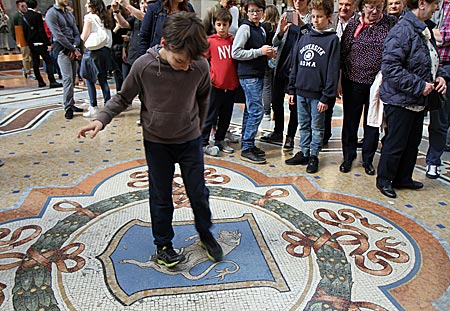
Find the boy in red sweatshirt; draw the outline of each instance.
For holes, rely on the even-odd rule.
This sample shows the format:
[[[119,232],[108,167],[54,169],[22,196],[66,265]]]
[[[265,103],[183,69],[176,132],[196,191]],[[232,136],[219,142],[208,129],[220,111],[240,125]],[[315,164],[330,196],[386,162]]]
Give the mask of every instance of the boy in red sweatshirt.
[[[216,33],[207,38],[210,45],[207,54],[210,61],[210,72],[212,87],[210,95],[210,100],[208,114],[202,133],[204,153],[214,156],[218,155],[220,151],[227,153],[233,153],[234,151],[225,140],[225,136],[231,120],[233,110],[235,91],[239,85],[239,81],[237,75],[237,65],[235,60],[231,57],[232,46],[234,38],[228,31],[232,21],[232,17],[230,13],[227,9],[221,8],[214,13],[213,20]],[[215,142],[213,147],[209,145],[209,138],[212,126],[217,124],[217,128],[214,137]]]

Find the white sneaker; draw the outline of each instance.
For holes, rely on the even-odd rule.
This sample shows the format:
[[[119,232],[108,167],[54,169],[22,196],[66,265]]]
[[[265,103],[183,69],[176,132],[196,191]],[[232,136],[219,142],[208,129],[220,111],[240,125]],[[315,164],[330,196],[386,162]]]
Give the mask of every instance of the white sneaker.
[[[219,148],[217,146],[213,146],[207,145],[208,146],[204,146],[203,149],[204,153],[212,156],[218,156],[219,154]]]
[[[84,102],[75,103],[75,106],[81,109],[88,109],[90,106],[91,105],[87,102],[82,101]]]
[[[440,169],[438,165],[427,165],[426,177],[432,179],[437,179],[440,175]]]
[[[34,74],[30,73],[28,74],[28,78],[32,80],[36,80],[36,78]]]
[[[231,143],[238,143],[240,138],[241,137],[232,133],[228,130],[225,137],[226,137],[227,140]]]
[[[229,146],[227,142],[227,141],[223,140],[225,141],[216,141],[215,144],[219,149],[221,151],[225,153],[233,153],[234,151],[234,149]]]
[[[98,107],[94,107],[90,106],[87,112],[83,113],[83,117],[88,117],[93,118],[97,117],[99,111]]]

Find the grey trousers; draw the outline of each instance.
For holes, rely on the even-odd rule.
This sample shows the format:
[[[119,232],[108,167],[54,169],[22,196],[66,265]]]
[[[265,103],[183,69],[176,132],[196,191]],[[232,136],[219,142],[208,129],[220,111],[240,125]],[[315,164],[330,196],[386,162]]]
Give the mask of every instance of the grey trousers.
[[[77,72],[77,60],[71,60],[68,55],[66,55],[61,51],[58,55],[58,64],[60,68],[63,80],[63,101],[64,109],[66,110],[73,107],[75,103],[74,98],[74,88],[75,80]]]

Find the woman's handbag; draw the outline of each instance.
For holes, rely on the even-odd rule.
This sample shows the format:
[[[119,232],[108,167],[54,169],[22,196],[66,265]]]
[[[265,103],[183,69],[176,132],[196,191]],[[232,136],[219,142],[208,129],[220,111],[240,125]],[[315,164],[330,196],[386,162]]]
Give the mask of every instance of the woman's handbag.
[[[88,37],[84,44],[87,49],[91,51],[97,50],[102,48],[105,47],[108,41],[108,35],[103,25],[99,23],[98,23],[96,17],[91,20],[96,24],[97,28],[97,32],[91,32]]]
[[[426,99],[426,110],[428,111],[432,111],[441,109],[446,103],[447,102],[447,98],[445,94],[440,93],[435,90],[433,90],[430,94],[425,97]]]

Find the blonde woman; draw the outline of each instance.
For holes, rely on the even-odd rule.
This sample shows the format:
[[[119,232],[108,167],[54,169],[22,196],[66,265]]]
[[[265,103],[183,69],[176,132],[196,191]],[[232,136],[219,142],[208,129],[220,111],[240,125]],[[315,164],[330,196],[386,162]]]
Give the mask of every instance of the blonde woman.
[[[85,54],[89,53],[90,57],[93,61],[98,72],[97,77],[101,88],[105,104],[111,97],[107,79],[107,72],[111,59],[111,52],[112,38],[111,29],[113,24],[111,19],[102,0],[87,0],[86,5],[87,13],[84,19],[83,31],[80,37],[85,43],[91,34],[99,31],[99,27],[104,27],[108,36],[108,40],[105,46],[99,49],[91,51],[86,49]],[[90,106],[88,111],[82,115],[85,117],[96,117],[98,112],[97,99],[95,84],[96,80],[92,81],[86,78],[86,83],[90,100]]]

